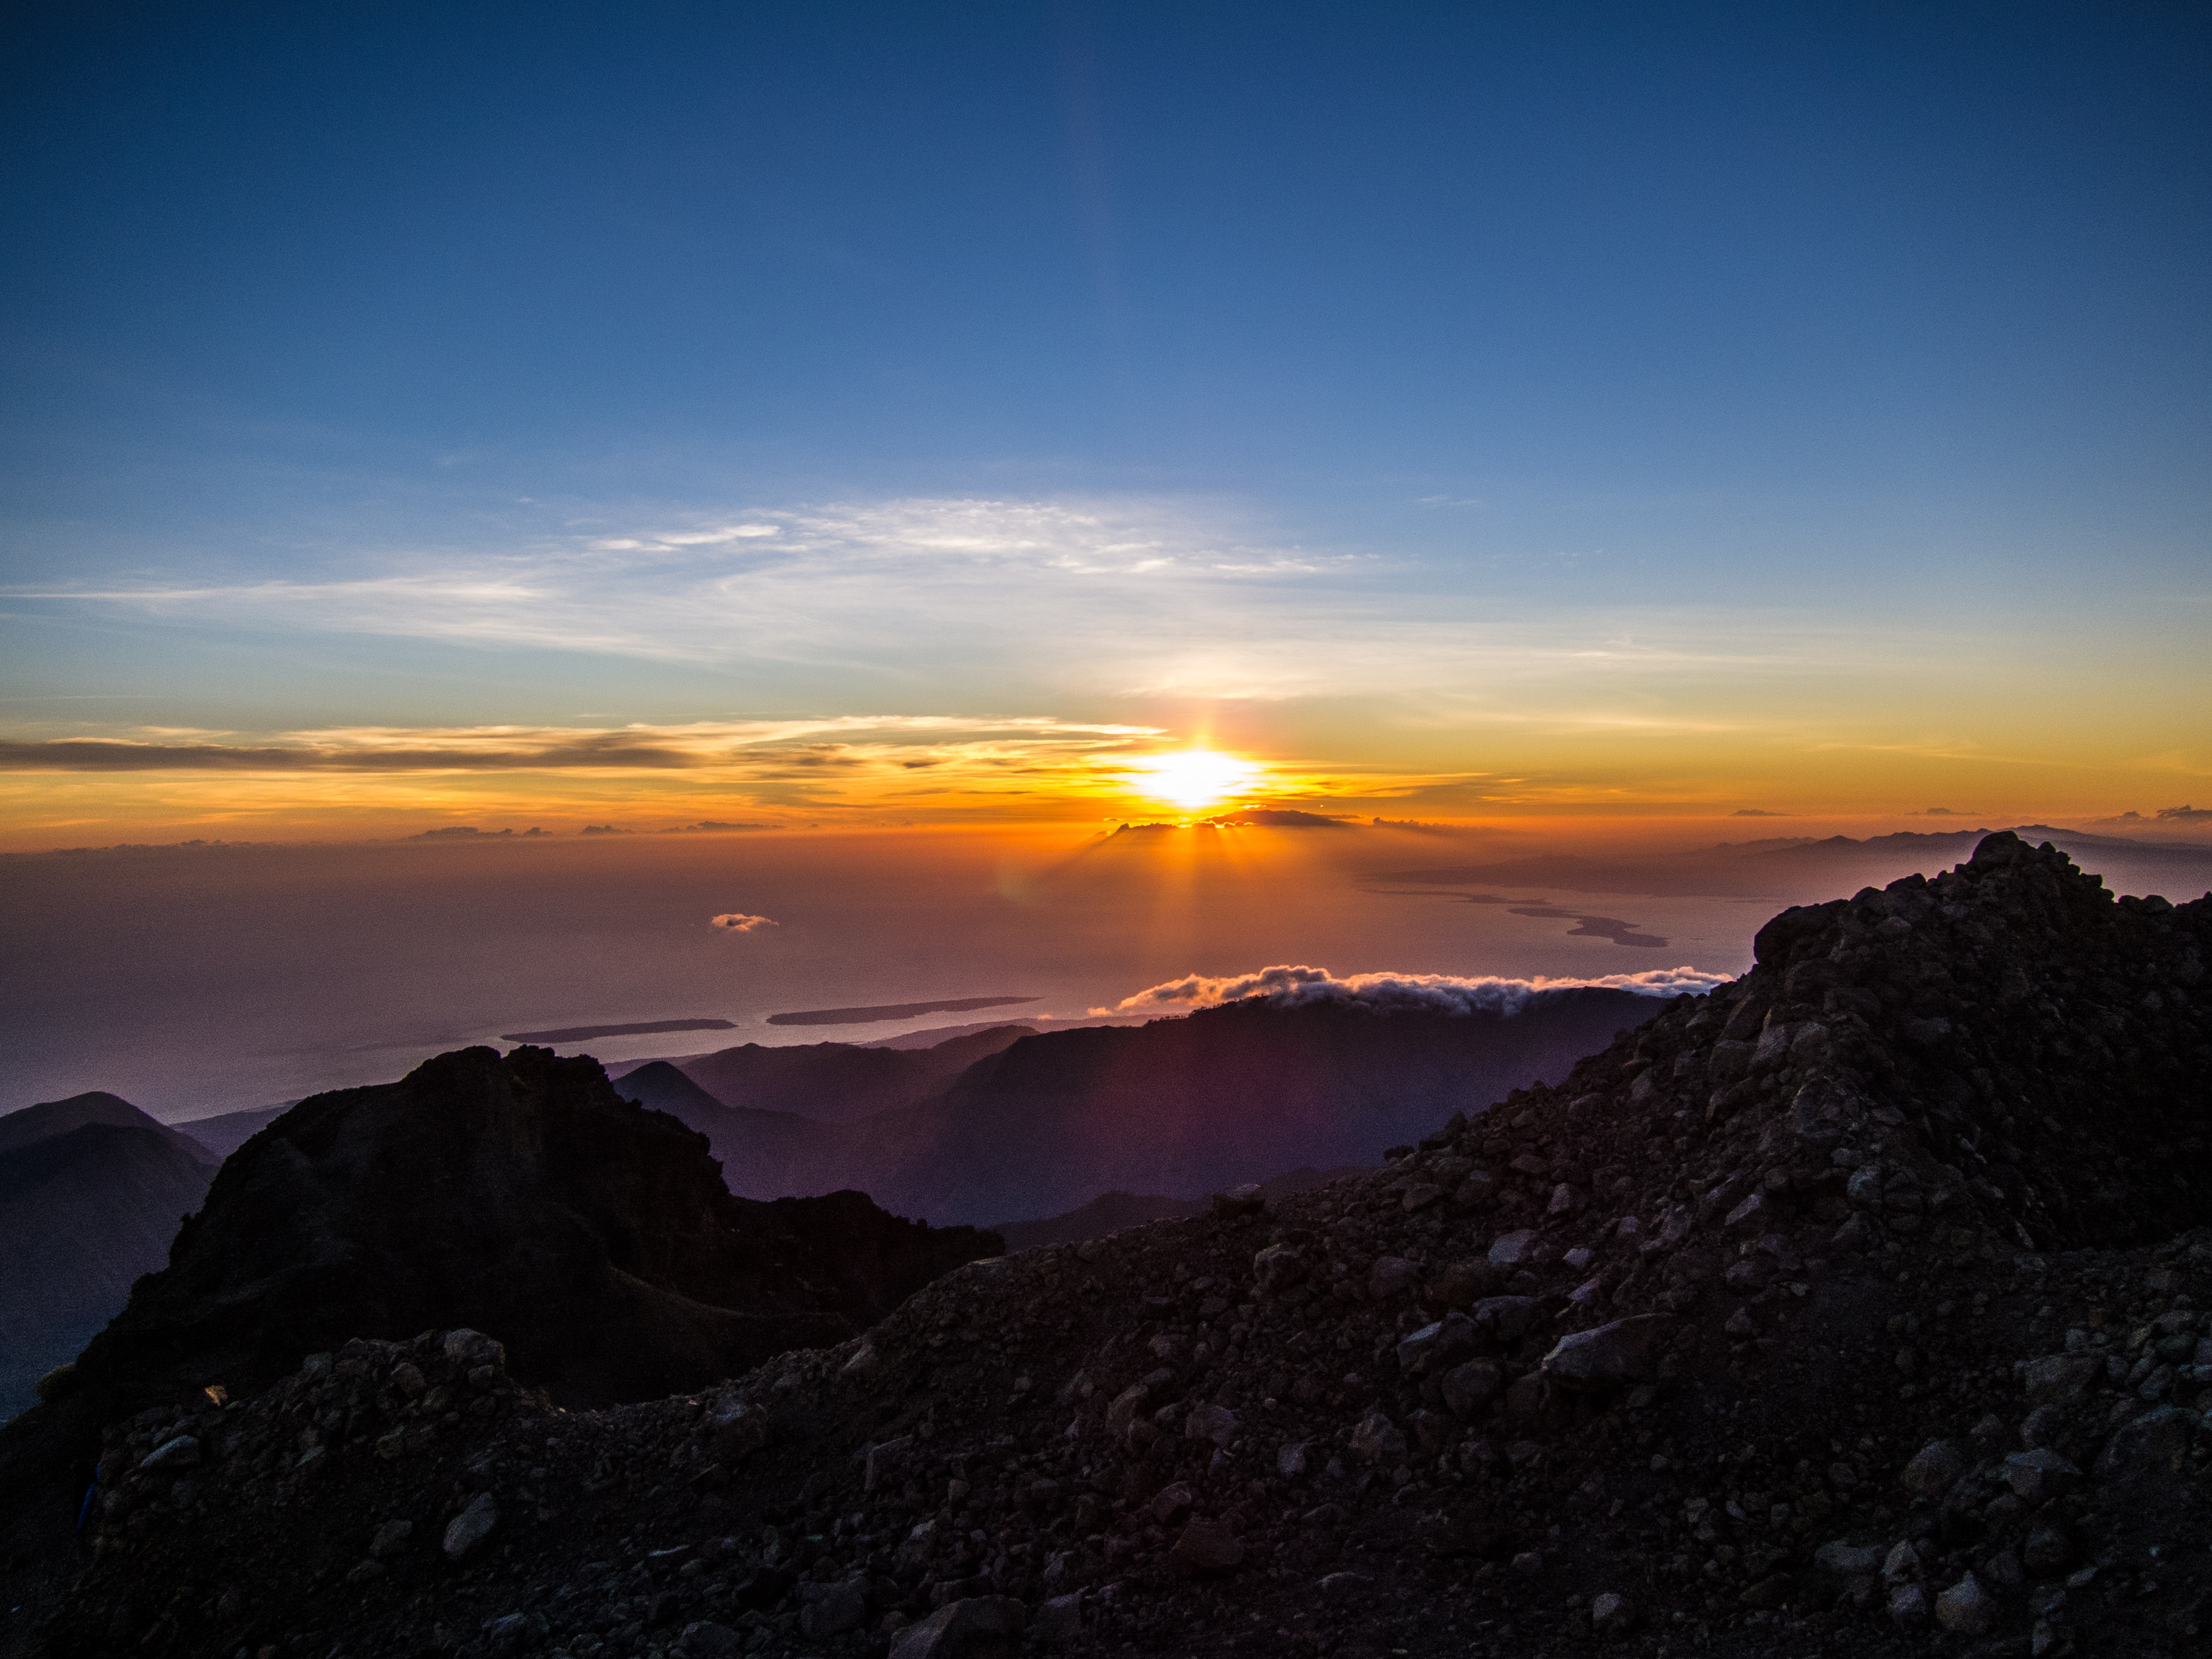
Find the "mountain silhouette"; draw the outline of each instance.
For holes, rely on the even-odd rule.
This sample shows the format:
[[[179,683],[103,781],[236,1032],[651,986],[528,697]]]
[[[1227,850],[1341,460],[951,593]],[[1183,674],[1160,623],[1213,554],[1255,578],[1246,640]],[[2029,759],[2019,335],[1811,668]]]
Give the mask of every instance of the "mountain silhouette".
[[[1539,994],[1516,1015],[1376,1011],[1352,1003],[1281,1007],[1255,1000],[1133,1027],[1090,1027],[1024,1037],[966,1067],[925,1101],[868,1115],[817,1122],[793,1112],[737,1109],[696,1066],[641,1067],[616,1085],[628,1096],[676,1115],[708,1137],[732,1192],[758,1198],[860,1188],[896,1213],[981,1224],[1009,1217],[1054,1217],[1113,1190],[1188,1200],[1305,1165],[1368,1164],[1455,1109],[1472,1109],[1517,1086],[1563,1076],[1577,1057],[1656,1014],[1663,1002],[1625,991],[1584,988]]]

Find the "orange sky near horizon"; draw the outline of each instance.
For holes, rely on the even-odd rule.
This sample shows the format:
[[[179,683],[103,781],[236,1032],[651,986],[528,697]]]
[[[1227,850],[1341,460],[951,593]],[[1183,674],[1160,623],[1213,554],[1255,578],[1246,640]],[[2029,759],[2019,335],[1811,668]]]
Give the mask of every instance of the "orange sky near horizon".
[[[16,746],[0,784],[0,851],[197,839],[264,841],[387,839],[451,828],[574,834],[592,826],[647,833],[703,825],[753,829],[1167,821],[1266,807],[1462,826],[1502,825],[1582,839],[1708,832],[1850,834],[1953,822],[2105,823],[2134,811],[2162,833],[2187,833],[2191,821],[2154,815],[2193,802],[2193,769],[2172,757],[2048,753],[2031,762],[1967,745],[1749,744],[1684,737],[1454,741],[1429,733],[1428,755],[1404,753],[1403,734],[1378,730],[1369,754],[1334,742],[1335,757],[1190,742],[1157,728],[1040,720],[1006,722],[843,720],[584,727],[344,728],[239,742],[228,734],[174,732]],[[1439,747],[1486,764],[1438,768]]]

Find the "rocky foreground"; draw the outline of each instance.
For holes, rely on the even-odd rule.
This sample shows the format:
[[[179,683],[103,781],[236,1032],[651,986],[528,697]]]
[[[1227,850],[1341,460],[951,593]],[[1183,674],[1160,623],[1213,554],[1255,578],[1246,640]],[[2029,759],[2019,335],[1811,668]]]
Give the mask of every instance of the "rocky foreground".
[[[1754,971],[1710,997],[1680,1000],[1571,1076],[1445,1126],[1379,1170],[1279,1201],[1228,1194],[1212,1214],[958,1268],[839,1346],[790,1352],[708,1390],[617,1409],[565,1411],[509,1374],[499,1343],[470,1329],[341,1345],[250,1400],[175,1399],[109,1425],[75,1580],[11,1627],[19,1646],[46,1654],[606,1656],[1116,1654],[2197,1654],[2212,1611],[2212,1522],[2204,1504],[2212,1394],[2211,902],[2115,901],[2057,854],[2002,836],[1954,872],[1780,915],[1759,936]]]

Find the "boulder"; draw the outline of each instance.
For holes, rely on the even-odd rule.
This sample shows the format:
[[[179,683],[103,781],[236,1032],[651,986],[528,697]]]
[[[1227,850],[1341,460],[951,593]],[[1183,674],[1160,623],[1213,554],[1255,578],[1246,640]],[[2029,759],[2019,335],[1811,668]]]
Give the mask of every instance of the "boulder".
[[[1996,1602],[1974,1574],[1970,1572],[1935,1598],[1936,1620],[1944,1629],[1967,1636],[1986,1633],[1996,1618]]]
[[[1534,1297],[1521,1296],[1494,1296],[1477,1301],[1470,1312],[1474,1323],[1497,1343],[1510,1346],[1529,1332],[1541,1315],[1541,1304]]]
[[[1595,1390],[1645,1380],[1656,1374],[1659,1347],[1670,1326],[1663,1316],[1635,1316],[1561,1338],[1540,1363],[1540,1372],[1547,1381],[1572,1391]]]
[[[1253,1266],[1256,1289],[1263,1296],[1276,1295],[1301,1283],[1308,1274],[1308,1261],[1300,1251],[1286,1243],[1267,1246],[1255,1255]]]
[[[888,1659],[984,1659],[985,1656],[1013,1655],[1028,1618],[1026,1606],[1013,1597],[994,1595],[961,1599],[949,1602],[927,1618],[900,1632],[895,1638]]]
[[[743,1650],[744,1639],[735,1629],[713,1621],[696,1621],[685,1626],[680,1633],[677,1650],[684,1659],[732,1659]]]
[[[1423,1376],[1437,1365],[1475,1347],[1478,1327],[1465,1315],[1455,1311],[1442,1321],[1422,1327],[1399,1341],[1395,1353],[1401,1370],[1408,1376]]]
[[[1474,1360],[1460,1364],[1444,1373],[1440,1384],[1441,1400],[1446,1409],[1462,1420],[1469,1419],[1504,1390],[1504,1376],[1497,1365],[1486,1360]]]
[[[1208,1441],[1218,1447],[1226,1448],[1236,1437],[1238,1421],[1233,1413],[1218,1405],[1202,1404],[1192,1407],[1185,1416],[1183,1434],[1187,1439]]]
[[[481,1492],[447,1525],[441,1547],[447,1559],[457,1563],[465,1559],[483,1544],[500,1522],[500,1510],[491,1493]]]
[[[803,1583],[799,1586],[801,1604],[799,1620],[800,1633],[812,1639],[840,1634],[858,1628],[866,1618],[868,1579],[864,1574],[826,1583]]]
[[[442,1353],[447,1361],[465,1371],[487,1365],[497,1370],[505,1370],[506,1351],[502,1343],[476,1330],[461,1328],[447,1331],[441,1345]]]
[[[1492,1243],[1487,1255],[1488,1261],[1494,1267],[1509,1268],[1525,1265],[1534,1259],[1539,1234],[1534,1230],[1518,1230],[1500,1235]]]
[[[1039,1607],[1031,1632],[1050,1650],[1070,1648],[1081,1638],[1083,1592],[1077,1591],[1048,1599]]]
[[[1228,1572],[1242,1563],[1245,1546],[1222,1521],[1194,1516],[1188,1522],[1170,1553],[1170,1565],[1185,1572],[1210,1575]]]
[[[2017,1367],[2031,1407],[2075,1402],[2086,1397],[2102,1366],[2099,1358],[2087,1355],[2058,1354],[2025,1362]]]
[[[1421,1270],[1415,1262],[1402,1257],[1382,1255],[1374,1261],[1368,1275],[1368,1291],[1371,1298],[1377,1301],[1388,1301],[1406,1294],[1419,1282]]]
[[[2081,1471],[2063,1455],[2046,1448],[2011,1455],[2005,1459],[2006,1477],[2015,1495],[2026,1504],[2036,1506],[2065,1492],[2079,1479]]]
[[[2164,1405],[2136,1418],[2115,1432],[2097,1461],[2094,1470],[2100,1478],[2124,1478],[2178,1470],[2186,1456],[2196,1423],[2195,1414],[2181,1408]]]
[[[1355,1454],[1370,1463],[1394,1462],[1403,1457],[1407,1448],[1405,1437],[1396,1425],[1384,1413],[1376,1411],[1364,1419],[1355,1426],[1351,1446]]]
[[[1951,1441],[1929,1442],[1908,1463],[1899,1477],[1905,1486],[1916,1493],[1933,1498],[1948,1492],[1966,1471],[1967,1459],[1960,1447]]]
[[[147,1455],[138,1467],[144,1471],[179,1470],[195,1466],[202,1461],[202,1443],[193,1436],[179,1435],[165,1441]]]
[[[1881,1569],[1884,1553],[1879,1546],[1856,1546],[1838,1540],[1823,1546],[1815,1553],[1815,1563],[1826,1571],[1845,1578],[1871,1577]]]

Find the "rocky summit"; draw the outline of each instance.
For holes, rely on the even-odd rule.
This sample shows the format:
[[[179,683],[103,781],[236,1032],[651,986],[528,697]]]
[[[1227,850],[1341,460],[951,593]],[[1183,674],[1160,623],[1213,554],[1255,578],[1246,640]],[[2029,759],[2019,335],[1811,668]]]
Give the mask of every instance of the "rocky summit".
[[[2116,900],[2054,851],[1997,836],[1954,872],[1777,916],[1747,975],[1705,998],[1682,998],[1570,1075],[1445,1124],[1377,1170],[1279,1200],[1231,1192],[1205,1215],[969,1265],[935,1280],[867,1332],[668,1399],[574,1411],[517,1376],[493,1328],[337,1344],[249,1399],[178,1395],[108,1422],[71,1581],[22,1615],[19,1642],[45,1654],[608,1656],[1366,1655],[2184,1655],[2204,1652],[2211,1613],[2212,1177],[2204,1120],[2212,1079],[2212,901]]]

